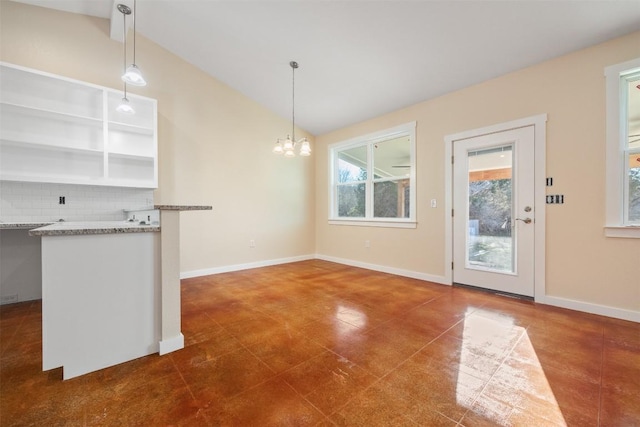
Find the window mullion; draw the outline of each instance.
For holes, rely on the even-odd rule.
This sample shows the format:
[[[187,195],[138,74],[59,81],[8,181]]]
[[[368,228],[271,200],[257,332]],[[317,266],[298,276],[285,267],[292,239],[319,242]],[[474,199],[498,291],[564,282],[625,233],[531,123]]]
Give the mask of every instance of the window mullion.
[[[367,146],[367,171],[366,194],[366,212],[365,216],[368,220],[373,218],[373,194],[374,196],[373,187],[373,178],[374,174],[373,159],[373,143],[369,143]]]

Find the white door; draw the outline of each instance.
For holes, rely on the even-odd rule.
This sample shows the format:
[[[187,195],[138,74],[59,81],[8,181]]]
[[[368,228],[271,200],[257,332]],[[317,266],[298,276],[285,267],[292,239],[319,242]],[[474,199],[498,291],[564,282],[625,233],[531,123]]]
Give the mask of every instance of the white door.
[[[534,233],[535,221],[534,190],[534,125],[521,128],[453,141],[454,164],[453,169],[453,236],[453,283],[485,288],[508,293],[534,297]]]

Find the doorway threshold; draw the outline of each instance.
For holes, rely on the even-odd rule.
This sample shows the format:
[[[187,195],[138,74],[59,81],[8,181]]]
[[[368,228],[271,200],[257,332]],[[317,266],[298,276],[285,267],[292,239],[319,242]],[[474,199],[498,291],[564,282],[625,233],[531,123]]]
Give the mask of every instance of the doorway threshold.
[[[453,286],[477,291],[491,294],[503,297],[529,302],[534,302],[534,297],[522,295],[506,292],[474,286],[455,282],[454,281]]]

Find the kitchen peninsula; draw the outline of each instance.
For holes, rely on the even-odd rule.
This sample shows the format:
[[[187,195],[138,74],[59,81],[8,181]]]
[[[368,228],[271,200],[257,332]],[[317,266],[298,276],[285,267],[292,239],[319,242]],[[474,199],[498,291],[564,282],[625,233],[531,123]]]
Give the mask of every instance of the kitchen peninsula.
[[[63,367],[63,378],[67,379],[157,352],[164,354],[184,347],[184,340],[180,328],[179,238],[179,212],[185,210],[212,210],[211,206],[186,206],[163,205],[154,207],[160,210],[161,226],[114,221],[56,223],[29,231],[30,236],[40,236],[42,240],[43,370]]]

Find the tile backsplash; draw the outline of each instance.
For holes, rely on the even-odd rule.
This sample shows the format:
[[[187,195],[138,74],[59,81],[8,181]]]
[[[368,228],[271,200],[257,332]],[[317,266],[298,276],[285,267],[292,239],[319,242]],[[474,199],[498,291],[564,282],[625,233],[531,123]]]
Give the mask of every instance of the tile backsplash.
[[[23,182],[0,181],[0,222],[48,222],[63,219],[67,221],[88,221],[123,220],[127,218],[124,209],[138,209],[153,206],[153,189],[148,189],[60,184],[37,183]],[[65,204],[60,204],[63,196]]]

